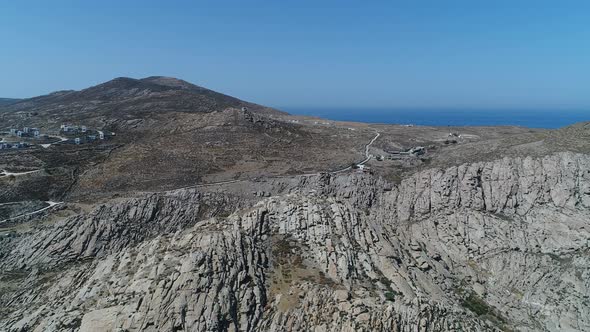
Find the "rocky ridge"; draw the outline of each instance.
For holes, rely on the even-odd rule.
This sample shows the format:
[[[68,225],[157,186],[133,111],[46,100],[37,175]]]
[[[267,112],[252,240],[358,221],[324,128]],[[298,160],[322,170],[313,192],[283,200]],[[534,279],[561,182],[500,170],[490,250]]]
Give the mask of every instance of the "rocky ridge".
[[[99,206],[94,211],[65,219],[53,225],[36,227],[28,232],[3,238],[0,244],[0,329],[10,331],[112,330],[147,331],[250,331],[254,330],[367,331],[485,331],[508,330],[537,331],[584,331],[590,328],[590,155],[559,153],[540,158],[507,158],[489,162],[471,163],[445,169],[429,169],[410,176],[395,185],[368,174],[324,175],[265,180],[256,186],[273,195],[246,195],[228,188],[221,190],[190,189],[145,195]]]

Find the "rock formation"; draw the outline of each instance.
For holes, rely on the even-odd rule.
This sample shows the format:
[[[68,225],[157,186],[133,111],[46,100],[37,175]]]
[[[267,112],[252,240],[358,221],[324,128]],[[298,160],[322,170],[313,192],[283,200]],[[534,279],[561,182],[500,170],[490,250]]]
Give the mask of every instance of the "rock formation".
[[[102,204],[93,210],[45,226],[42,222],[28,231],[0,239],[0,330],[7,331],[476,331],[590,331],[590,155],[559,153],[537,158],[511,158],[422,171],[393,184],[370,174],[315,175],[279,178],[249,183],[255,189],[246,194],[243,187],[229,185],[215,188],[188,189],[142,195]]]

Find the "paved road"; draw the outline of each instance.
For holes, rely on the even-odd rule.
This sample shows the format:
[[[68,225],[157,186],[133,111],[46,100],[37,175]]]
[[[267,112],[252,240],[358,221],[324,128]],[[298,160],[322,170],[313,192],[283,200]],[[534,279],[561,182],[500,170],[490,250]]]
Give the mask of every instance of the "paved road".
[[[25,172],[19,172],[13,173],[15,172],[9,172],[5,170],[1,170],[3,171],[0,171],[0,174],[6,176],[17,176],[29,174],[34,173],[40,171],[40,170],[29,171]]]
[[[47,201],[45,203],[49,204],[48,206],[31,212],[23,214],[10,218],[0,221],[0,225],[1,224],[8,221],[16,219],[21,217],[33,215],[49,209],[57,205],[63,204],[63,202],[59,202]]]
[[[373,156],[369,154],[369,149],[371,145],[375,142],[380,135],[380,133],[376,133],[376,136],[366,145],[365,149],[365,153],[366,159],[359,163],[360,164],[362,165],[369,161]]]
[[[380,135],[381,134],[377,132],[375,137],[365,146],[365,159],[357,164],[359,165],[363,165],[369,161],[372,157],[369,153],[370,146],[375,142]],[[338,170],[330,172],[332,174],[336,174],[344,172],[349,170],[353,167],[349,166],[348,167]]]
[[[52,143],[46,144],[40,144],[43,148],[47,148],[51,146],[52,145],[56,144],[61,143],[68,140],[67,138],[60,136],[54,136],[52,135],[48,137],[59,138],[60,140],[60,141]]]

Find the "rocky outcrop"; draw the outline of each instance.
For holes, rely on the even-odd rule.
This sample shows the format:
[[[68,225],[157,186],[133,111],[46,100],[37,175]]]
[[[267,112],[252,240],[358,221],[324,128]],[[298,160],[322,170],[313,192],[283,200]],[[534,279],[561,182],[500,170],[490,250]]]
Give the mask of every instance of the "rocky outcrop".
[[[484,331],[507,330],[538,331],[582,331],[590,329],[590,255],[590,155],[563,153],[540,158],[513,158],[424,171],[393,185],[366,174],[308,176],[288,179],[273,179],[257,184],[256,192],[273,193],[240,198],[239,188],[233,193],[182,190],[165,194],[155,194],[98,207],[92,213],[67,219],[51,226],[41,227],[21,236],[3,240],[1,262],[0,329],[9,331],[32,330],[226,331],[281,330],[330,331]]]

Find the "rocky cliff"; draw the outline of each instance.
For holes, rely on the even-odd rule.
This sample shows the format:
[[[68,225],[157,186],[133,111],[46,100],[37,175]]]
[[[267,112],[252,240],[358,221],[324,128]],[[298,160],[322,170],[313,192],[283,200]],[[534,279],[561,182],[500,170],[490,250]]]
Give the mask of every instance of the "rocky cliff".
[[[590,155],[559,153],[540,158],[516,158],[468,164],[446,169],[431,169],[412,175],[396,185],[367,174],[325,175],[265,180],[246,196],[244,187],[203,188],[151,194],[101,205],[93,211],[2,238],[0,248],[0,330],[13,331],[254,331],[376,331],[590,331]]]

